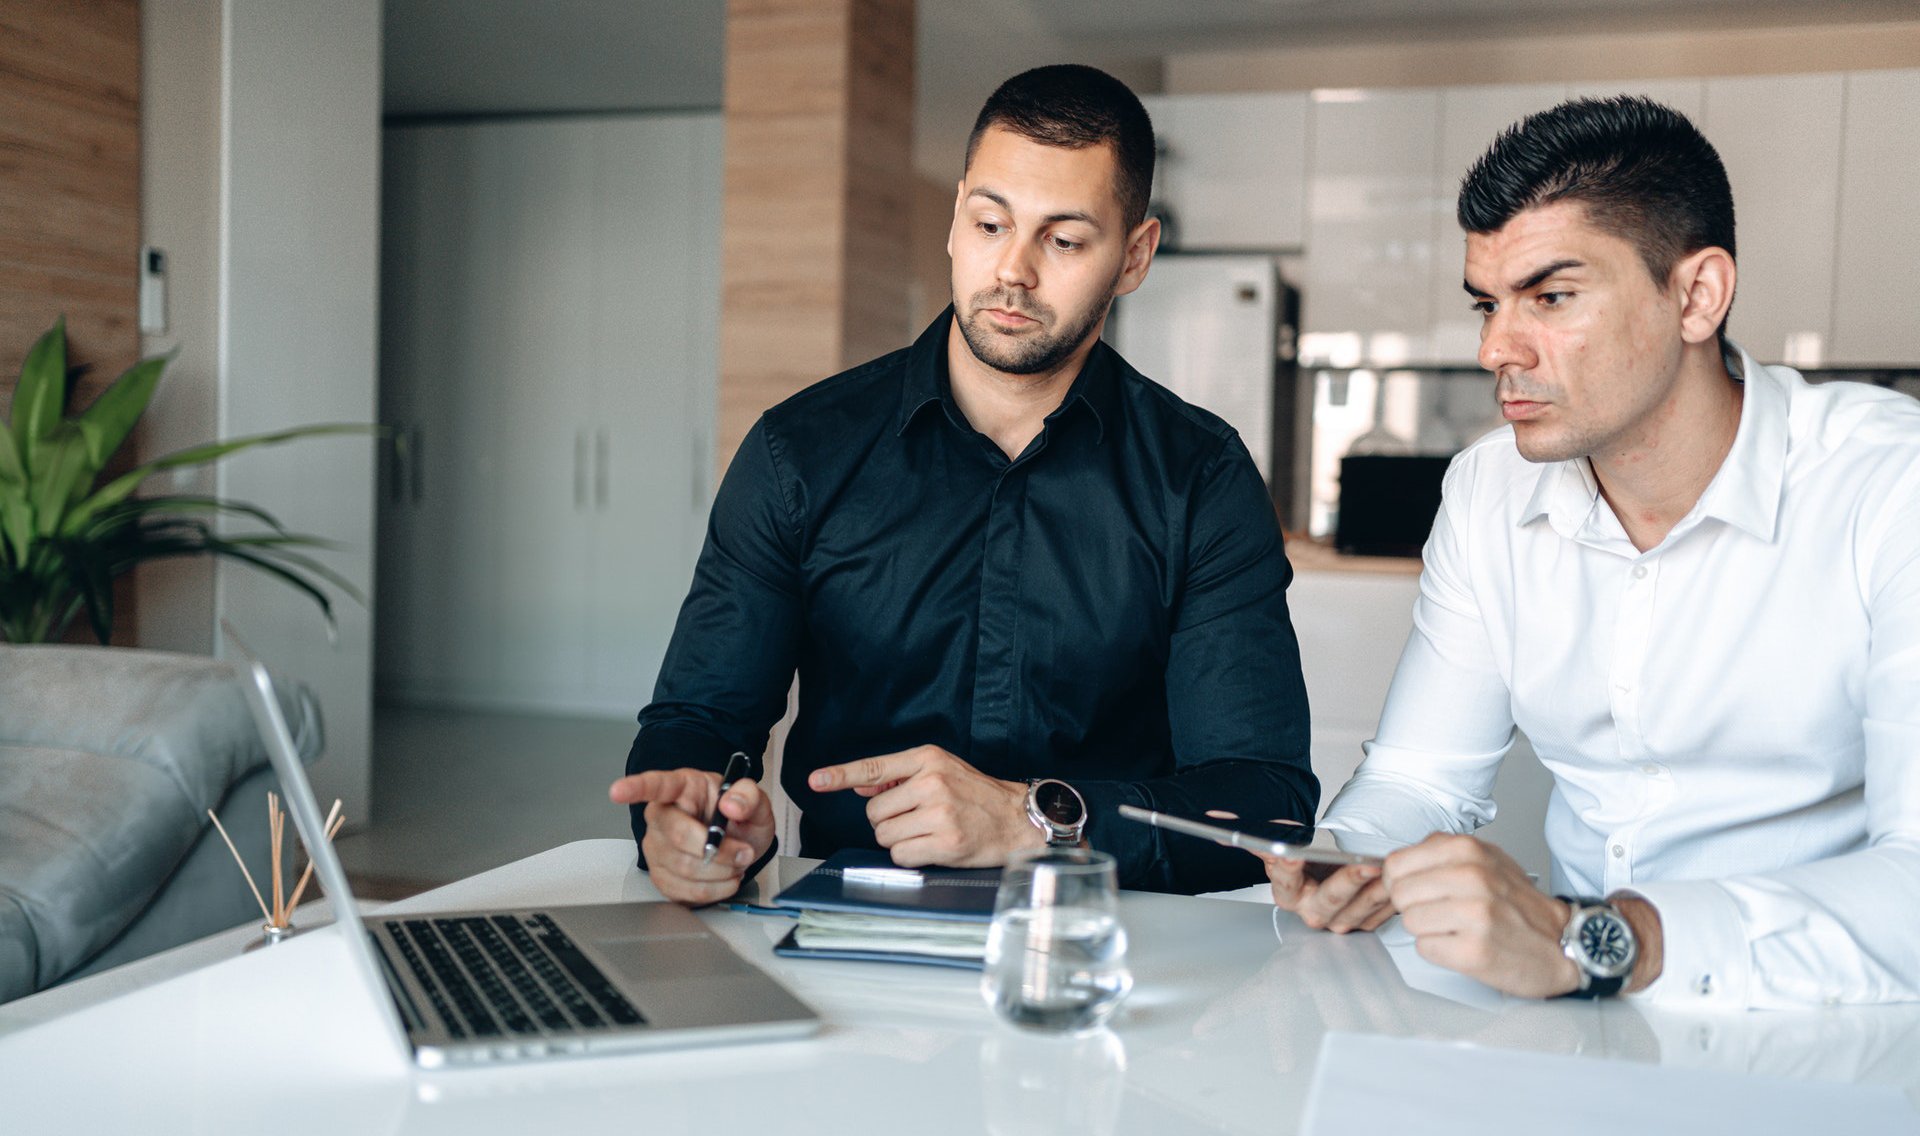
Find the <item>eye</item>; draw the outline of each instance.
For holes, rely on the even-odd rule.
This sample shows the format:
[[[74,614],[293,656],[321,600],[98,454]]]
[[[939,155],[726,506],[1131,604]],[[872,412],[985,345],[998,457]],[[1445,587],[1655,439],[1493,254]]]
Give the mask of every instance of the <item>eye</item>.
[[[1566,300],[1571,299],[1572,293],[1563,291],[1542,292],[1536,297],[1541,306],[1551,308],[1562,306]]]
[[[976,226],[980,231],[986,235],[991,236],[999,235],[1003,228],[999,223],[989,220],[976,221]]]
[[[1064,237],[1056,236],[1051,238],[1051,242],[1057,250],[1064,252],[1071,252],[1076,251],[1082,247],[1082,243]]]
[[[1484,318],[1490,317],[1496,311],[1496,303],[1490,299],[1479,299],[1472,302],[1471,309],[1479,314]]]

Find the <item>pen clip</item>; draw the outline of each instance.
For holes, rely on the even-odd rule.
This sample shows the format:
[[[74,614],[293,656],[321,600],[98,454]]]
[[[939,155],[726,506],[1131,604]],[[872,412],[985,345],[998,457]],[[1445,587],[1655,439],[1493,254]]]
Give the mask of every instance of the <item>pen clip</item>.
[[[720,794],[724,794],[733,783],[750,772],[750,758],[744,752],[735,751],[730,756],[721,774]]]

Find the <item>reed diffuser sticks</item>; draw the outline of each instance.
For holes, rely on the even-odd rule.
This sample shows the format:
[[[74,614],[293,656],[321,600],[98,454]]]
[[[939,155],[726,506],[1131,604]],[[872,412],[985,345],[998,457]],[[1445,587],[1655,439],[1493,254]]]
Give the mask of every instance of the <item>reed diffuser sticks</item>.
[[[313,867],[311,855],[290,896],[284,891],[284,869],[283,844],[287,816],[276,793],[268,792],[268,798],[272,905],[271,909],[233,841],[211,808],[208,814],[239,866],[266,921],[266,928],[270,934],[284,933],[291,928],[291,917],[312,877]],[[331,842],[344,823],[341,800],[335,799],[328,813],[324,825],[326,839]]]

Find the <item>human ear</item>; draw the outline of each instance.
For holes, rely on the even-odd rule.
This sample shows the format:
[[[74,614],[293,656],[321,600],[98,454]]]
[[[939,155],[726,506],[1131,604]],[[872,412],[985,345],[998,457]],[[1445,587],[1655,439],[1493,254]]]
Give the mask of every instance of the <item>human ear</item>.
[[[1149,218],[1143,221],[1128,234],[1122,272],[1115,288],[1115,295],[1125,295],[1137,289],[1146,277],[1161,235],[1161,224],[1157,218]]]
[[[956,184],[956,196],[946,244],[946,252],[951,260],[953,252],[953,234],[959,223],[961,212],[965,199],[965,181],[963,177]]]
[[[1716,336],[1734,299],[1737,271],[1733,257],[1723,248],[1711,246],[1690,254],[1675,265],[1672,278],[1679,290],[1682,341],[1692,344],[1706,343]]]

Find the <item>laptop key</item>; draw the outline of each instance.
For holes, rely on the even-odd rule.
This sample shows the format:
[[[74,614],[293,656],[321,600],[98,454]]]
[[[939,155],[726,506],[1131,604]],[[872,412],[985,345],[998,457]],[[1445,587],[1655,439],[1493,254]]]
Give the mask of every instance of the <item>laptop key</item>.
[[[482,1003],[466,976],[455,963],[449,950],[434,926],[425,920],[408,920],[405,925],[439,984],[458,1008],[470,1031],[477,1036],[497,1036],[503,1031]]]
[[[437,1018],[450,1036],[456,1039],[464,1039],[467,1035],[465,1024],[455,1013],[437,983],[432,977],[405,930],[397,924],[381,923],[381,927],[414,976],[418,984],[426,993]]]
[[[495,923],[522,956],[531,962],[535,973],[559,997],[567,1012],[578,1025],[587,1029],[603,1028],[608,1024],[601,1014],[589,1004],[572,977],[563,972],[544,948],[539,945],[520,921],[509,916],[496,916]]]
[[[444,919],[435,920],[436,929],[451,946],[460,964],[475,983],[482,1003],[489,1008],[507,1030],[517,1034],[538,1033],[537,1028],[516,999],[509,993],[496,968],[474,940],[473,929],[475,925],[485,926],[483,920],[469,918],[456,920]]]
[[[646,1020],[609,981],[593,962],[584,955],[564,932],[550,918],[537,914],[534,918],[542,927],[543,933],[536,937],[572,975],[613,1021],[619,1024],[642,1024]]]

